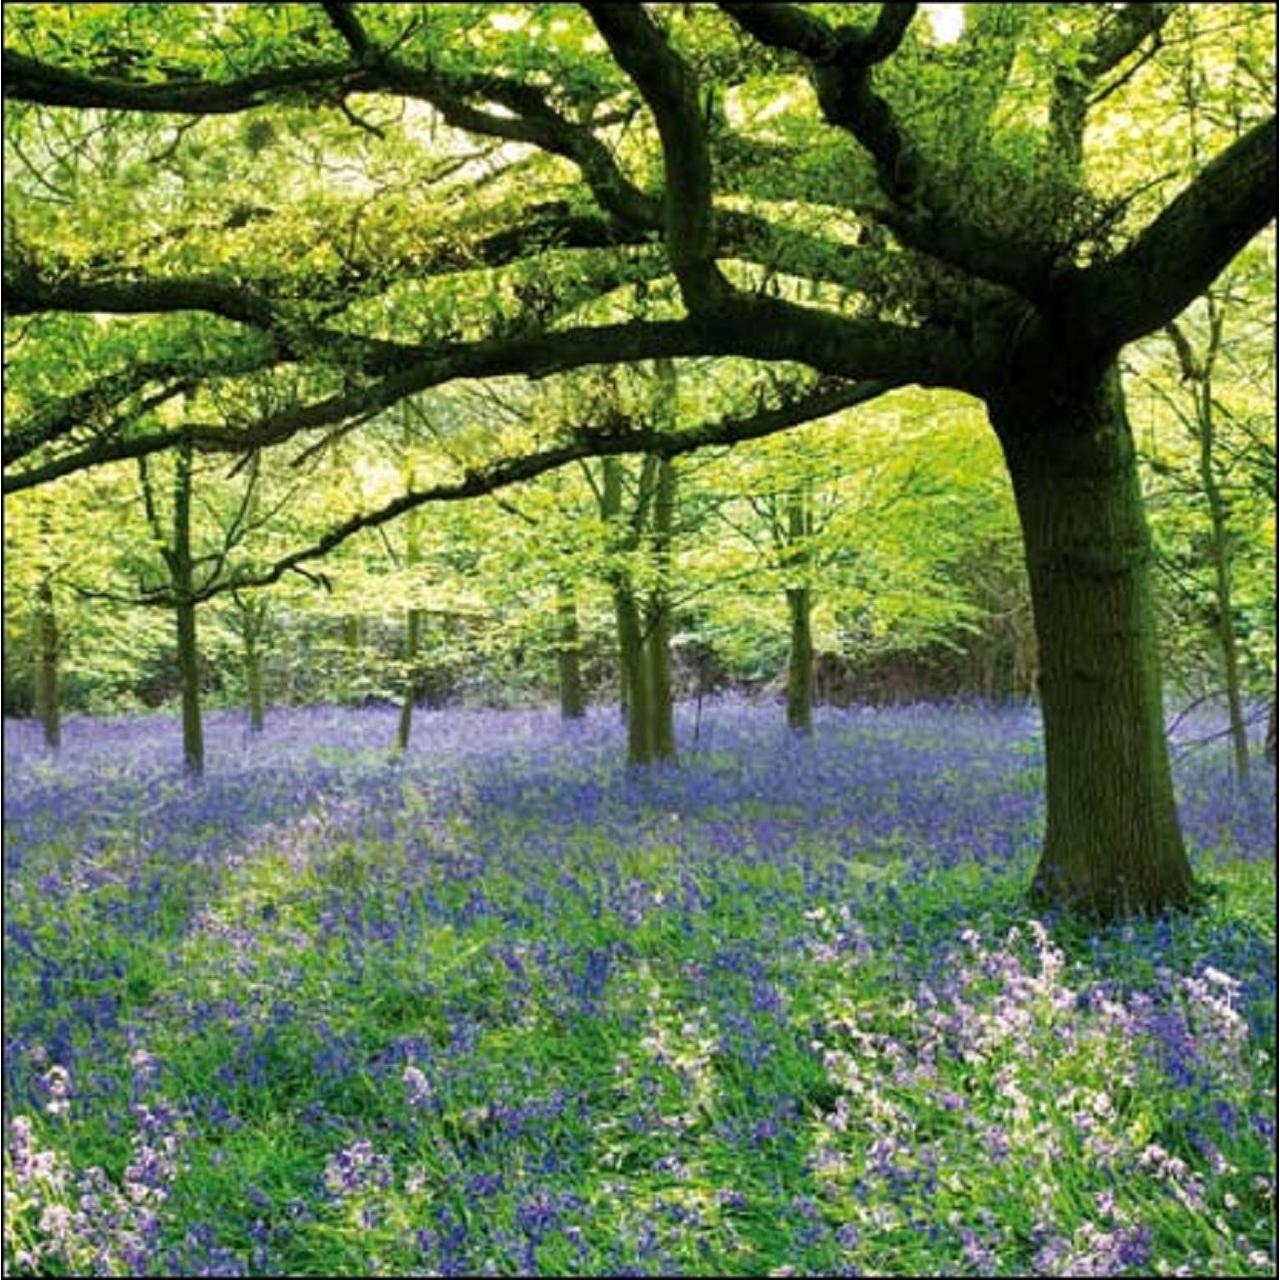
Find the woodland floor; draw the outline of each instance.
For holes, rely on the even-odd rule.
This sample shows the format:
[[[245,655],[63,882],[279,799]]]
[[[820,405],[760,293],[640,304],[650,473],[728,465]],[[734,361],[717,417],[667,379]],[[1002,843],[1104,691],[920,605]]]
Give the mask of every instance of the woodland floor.
[[[1097,930],[1029,913],[1023,899],[1042,822],[1038,721],[1034,711],[923,707],[819,712],[812,741],[789,736],[779,707],[725,702],[680,710],[681,764],[632,777],[622,765],[622,730],[611,710],[566,727],[553,712],[420,712],[408,756],[391,762],[394,710],[281,710],[252,738],[232,712],[209,716],[207,778],[183,781],[175,718],[69,719],[58,759],[46,755],[32,723],[5,724],[5,1251],[8,1270],[124,1274],[870,1274],[1275,1274],[1276,1258],[1275,774],[1259,759],[1251,795],[1232,785],[1221,743],[1186,751],[1176,765],[1182,818],[1198,874],[1215,892],[1199,913]]]

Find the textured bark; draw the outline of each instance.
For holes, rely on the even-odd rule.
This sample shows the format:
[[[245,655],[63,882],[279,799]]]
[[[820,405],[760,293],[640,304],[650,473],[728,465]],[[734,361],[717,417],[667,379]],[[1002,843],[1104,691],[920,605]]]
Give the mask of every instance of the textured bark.
[[[581,644],[576,601],[571,584],[560,582],[557,586],[558,635],[557,648],[560,706],[562,719],[580,719],[585,715],[586,698],[581,666]]]
[[[184,769],[192,776],[202,775],[204,768],[204,748],[199,683],[200,679],[195,605],[181,602],[176,608],[176,630],[181,691]]]
[[[1093,385],[1054,400],[1052,392],[1006,399],[989,406],[1009,464],[1024,539],[1038,643],[1046,762],[1047,828],[1032,898],[1104,917],[1187,906],[1194,888],[1178,825],[1163,725],[1160,675],[1149,585],[1150,542],[1135,468],[1135,452],[1114,367]]]
[[[811,592],[808,587],[788,588],[786,596],[790,619],[790,639],[786,694],[788,728],[806,737],[812,733],[812,710],[814,690],[814,655],[811,625]]]
[[[60,748],[61,736],[59,689],[59,635],[51,582],[45,577],[40,583],[37,595],[36,631],[35,693],[36,711],[42,725],[44,743],[53,750]]]

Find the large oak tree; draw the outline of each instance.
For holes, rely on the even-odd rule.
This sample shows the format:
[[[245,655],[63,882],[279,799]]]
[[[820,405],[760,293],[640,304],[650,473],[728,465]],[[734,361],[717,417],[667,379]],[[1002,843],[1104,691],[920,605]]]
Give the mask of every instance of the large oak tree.
[[[1193,890],[1170,785],[1148,577],[1150,546],[1116,359],[1123,346],[1171,322],[1275,215],[1277,142],[1265,57],[1257,74],[1258,33],[1271,25],[1266,6],[1230,6],[1240,80],[1234,137],[1171,184],[1134,167],[1103,182],[1090,162],[1091,122],[1160,70],[1165,46],[1204,41],[1202,15],[1172,5],[972,6],[960,38],[942,44],[915,5],[326,5],[218,7],[195,24],[186,6],[128,6],[51,25],[17,5],[2,62],[8,143],[31,159],[27,193],[42,182],[71,208],[37,218],[21,200],[6,226],[5,307],[12,322],[35,316],[13,358],[30,361],[68,313],[160,318],[198,312],[210,335],[199,352],[152,342],[16,412],[5,436],[6,491],[33,486],[88,466],[177,447],[242,453],[354,427],[398,401],[457,379],[550,375],[584,365],[724,355],[807,366],[818,379],[792,401],[676,430],[577,428],[530,454],[501,457],[355,518],[255,576],[267,582],[358,530],[429,501],[469,497],[582,457],[639,450],[660,456],[780,430],[905,384],[958,389],[982,400],[1005,454],[1021,519],[1040,653],[1049,821],[1034,888],[1044,898],[1105,914],[1186,904]],[[365,234],[359,213],[378,192],[320,202],[324,255],[299,221],[303,186],[284,177],[250,206],[224,207],[234,137],[256,157],[287,136],[313,139],[317,158],[338,129],[384,157],[403,185],[399,212]],[[104,129],[121,155],[150,146],[155,179],[133,164],[134,201],[159,223],[94,249],[63,250],[73,219],[102,226],[95,187],[68,186],[52,137],[76,133],[82,155]],[[298,399],[254,421],[215,422],[200,413],[202,386],[288,371]],[[454,277],[493,299],[487,322],[404,305],[404,294],[461,299]],[[669,308],[621,321],[593,301],[673,282]],[[153,407],[179,392],[194,409],[176,426]],[[451,223],[432,208],[433,182],[444,206],[461,191],[468,216]],[[461,140],[499,145],[487,168]],[[225,117],[247,119],[242,135],[228,133]],[[187,195],[172,198],[174,161]]]

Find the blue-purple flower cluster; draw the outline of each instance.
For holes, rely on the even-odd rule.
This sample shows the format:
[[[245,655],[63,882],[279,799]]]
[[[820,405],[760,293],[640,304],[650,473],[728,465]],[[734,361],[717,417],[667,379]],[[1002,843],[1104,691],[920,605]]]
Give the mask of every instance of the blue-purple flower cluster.
[[[1203,912],[1089,931],[1069,919],[1029,919],[1022,897],[1042,827],[1041,751],[1035,711],[937,707],[820,711],[811,741],[789,735],[776,708],[728,701],[680,709],[681,764],[638,773],[625,769],[617,714],[600,709],[576,725],[543,711],[424,713],[410,753],[393,758],[394,712],[380,709],[283,711],[253,736],[230,714],[208,718],[209,776],[193,784],[177,768],[177,727],[161,717],[67,722],[60,756],[47,755],[29,724],[5,725],[5,1257],[15,1273],[243,1275],[357,1273],[1265,1274],[1275,1269],[1275,794],[1272,774],[1239,789],[1215,747],[1187,754],[1177,769],[1182,818],[1198,872],[1216,891]]]

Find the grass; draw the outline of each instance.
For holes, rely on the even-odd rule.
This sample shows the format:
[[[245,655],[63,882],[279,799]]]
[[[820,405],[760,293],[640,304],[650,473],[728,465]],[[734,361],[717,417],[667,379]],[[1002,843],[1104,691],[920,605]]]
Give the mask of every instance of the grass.
[[[792,1274],[1267,1274],[1275,1271],[1275,818],[1271,777],[1244,796],[1227,783],[1223,757],[1199,752],[1179,767],[1181,814],[1210,903],[1197,913],[1092,930],[1066,919],[1031,918],[1023,900],[1042,820],[1037,723],[1029,712],[929,708],[821,713],[812,743],[790,739],[776,709],[727,704],[704,710],[698,752],[645,778],[626,775],[613,714],[567,728],[545,713],[424,714],[407,758],[388,761],[394,716],[377,710],[283,712],[253,741],[228,717],[210,718],[210,776],[193,787],[176,774],[174,728],[163,720],[69,721],[62,758],[50,762],[26,725],[6,726],[5,1255],[11,1272],[117,1274]]]

